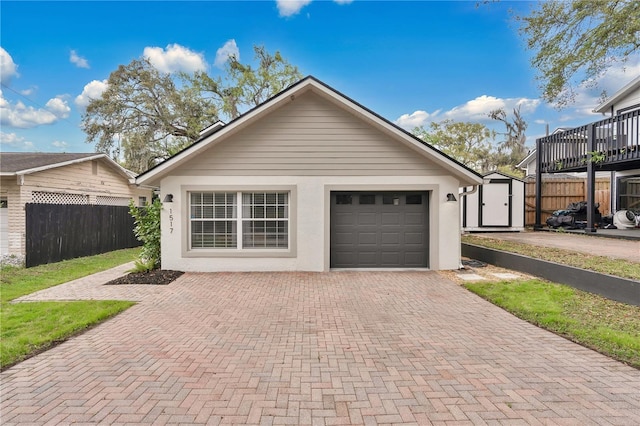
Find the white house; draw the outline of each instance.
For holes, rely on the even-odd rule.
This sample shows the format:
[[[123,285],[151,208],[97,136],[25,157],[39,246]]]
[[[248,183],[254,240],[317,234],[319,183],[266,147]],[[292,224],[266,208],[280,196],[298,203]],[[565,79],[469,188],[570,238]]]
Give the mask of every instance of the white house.
[[[226,125],[215,125],[204,131],[200,140],[171,158],[137,177],[137,184],[159,185],[163,202],[162,221],[162,268],[187,271],[325,271],[338,268],[404,268],[457,269],[460,263],[460,188],[482,184],[481,176],[313,77],[307,77]]]

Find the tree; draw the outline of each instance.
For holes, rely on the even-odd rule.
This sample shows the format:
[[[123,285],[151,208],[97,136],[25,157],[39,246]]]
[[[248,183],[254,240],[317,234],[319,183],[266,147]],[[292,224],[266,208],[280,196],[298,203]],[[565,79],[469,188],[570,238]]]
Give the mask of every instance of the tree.
[[[636,0],[572,0],[570,1],[541,1],[529,16],[517,16],[516,20],[520,23],[520,32],[525,38],[528,48],[536,52],[531,61],[534,68],[538,70],[538,79],[543,97],[547,102],[554,103],[559,107],[564,107],[575,101],[575,88],[580,85],[595,86],[597,78],[604,74],[613,63],[624,62],[630,57],[640,51],[640,3]]]
[[[259,66],[255,69],[250,65],[241,64],[233,55],[225,64],[225,77],[212,78],[205,72],[197,72],[189,79],[194,86],[217,105],[228,121],[238,117],[243,111],[259,105],[271,97],[302,78],[298,69],[287,62],[277,50],[272,56],[263,46],[254,46],[254,60]]]
[[[142,172],[197,140],[202,129],[219,120],[231,120],[250,108],[259,104],[301,78],[301,74],[276,51],[272,56],[261,46],[254,48],[258,64],[256,68],[241,63],[233,56],[227,63],[224,77],[213,78],[204,72],[168,74],[159,72],[147,59],[137,59],[126,65],[122,65],[109,76],[107,88],[100,98],[91,100],[82,119],[83,128],[87,135],[87,143],[96,143],[96,151],[105,153],[135,172]]]
[[[178,88],[173,75],[160,73],[145,59],[136,59],[126,66],[122,65],[109,76],[107,89],[103,92],[102,97],[91,100],[82,119],[83,128],[87,136],[87,142],[96,142],[96,151],[106,153],[116,160],[125,159],[125,166],[137,172],[145,170],[159,160],[166,158],[169,152],[196,140],[200,131],[205,125],[217,119],[217,107],[207,100],[200,97],[188,86]]]
[[[454,159],[479,172],[494,170],[492,141],[495,137],[495,132],[489,129],[484,124],[465,122],[456,122],[452,120],[445,120],[441,122],[431,122],[428,130],[421,126],[413,130],[414,135],[437,148]]]
[[[505,110],[501,108],[492,111],[487,115],[492,119],[502,122],[506,126],[506,131],[497,133],[505,136],[505,140],[498,144],[496,153],[494,160],[496,167],[501,171],[508,172],[509,174],[516,175],[522,174],[522,171],[516,169],[516,165],[526,156],[527,150],[525,145],[526,141],[526,137],[525,132],[528,126],[521,115],[520,106],[513,109],[513,120],[509,119]]]

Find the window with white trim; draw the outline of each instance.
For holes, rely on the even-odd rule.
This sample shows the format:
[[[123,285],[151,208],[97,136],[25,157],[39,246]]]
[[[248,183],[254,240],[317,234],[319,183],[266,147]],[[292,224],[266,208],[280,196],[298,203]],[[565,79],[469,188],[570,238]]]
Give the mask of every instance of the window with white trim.
[[[224,249],[287,249],[289,245],[289,192],[272,192],[264,191],[262,192],[189,192],[190,207],[190,248],[195,249],[203,248]]]

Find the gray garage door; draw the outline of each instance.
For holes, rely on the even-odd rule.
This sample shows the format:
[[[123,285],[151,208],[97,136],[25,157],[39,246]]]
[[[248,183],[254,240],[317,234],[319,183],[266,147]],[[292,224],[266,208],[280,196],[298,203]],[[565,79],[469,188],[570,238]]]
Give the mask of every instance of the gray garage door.
[[[426,267],[428,267],[428,192],[332,192],[330,214],[330,266],[335,268]]]

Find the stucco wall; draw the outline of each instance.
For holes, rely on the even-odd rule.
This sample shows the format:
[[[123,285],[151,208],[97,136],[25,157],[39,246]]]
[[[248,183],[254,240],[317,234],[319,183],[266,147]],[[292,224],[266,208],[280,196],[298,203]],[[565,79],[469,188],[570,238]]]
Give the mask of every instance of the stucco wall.
[[[168,193],[173,194],[173,203],[164,203],[162,214],[162,269],[205,272],[224,271],[327,271],[329,266],[329,196],[331,191],[391,191],[431,191],[429,223],[430,269],[457,269],[460,261],[460,223],[458,203],[446,202],[446,193],[458,193],[459,181],[449,176],[260,176],[256,177],[238,176],[170,176],[161,181],[161,200]],[[281,189],[289,188],[292,194],[291,245],[285,254],[281,251],[272,256],[267,253],[253,252],[247,257],[234,249],[204,250],[189,250],[187,246],[188,225],[187,194],[189,190],[269,190],[274,188]]]

